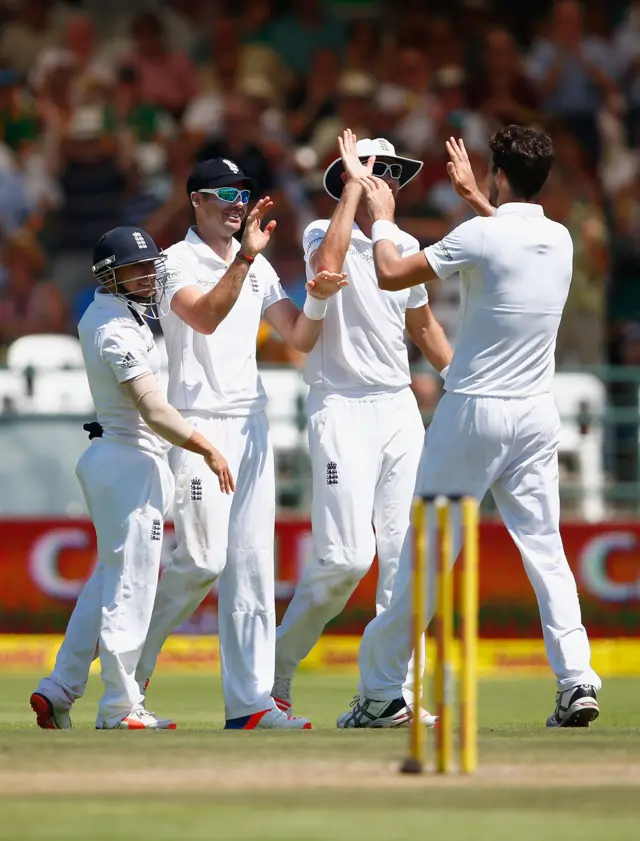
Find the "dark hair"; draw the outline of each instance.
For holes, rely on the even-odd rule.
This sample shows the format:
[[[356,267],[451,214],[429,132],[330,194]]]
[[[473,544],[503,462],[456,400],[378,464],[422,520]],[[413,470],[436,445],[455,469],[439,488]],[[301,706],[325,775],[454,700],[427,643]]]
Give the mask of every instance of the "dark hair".
[[[493,155],[493,163],[494,173],[500,168],[504,173],[515,197],[529,200],[539,193],[548,177],[555,158],[551,137],[546,133],[516,125],[509,125],[498,130],[488,143]]]

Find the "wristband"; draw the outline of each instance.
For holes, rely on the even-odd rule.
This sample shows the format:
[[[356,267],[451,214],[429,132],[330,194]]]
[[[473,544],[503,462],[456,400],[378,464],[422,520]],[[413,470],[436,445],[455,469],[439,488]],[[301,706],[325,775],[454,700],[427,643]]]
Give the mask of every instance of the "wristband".
[[[307,294],[303,309],[304,314],[311,320],[321,320],[325,317],[328,307],[327,301],[319,299]]]
[[[371,239],[373,244],[380,241],[389,240],[395,244],[396,244],[399,231],[396,224],[388,220],[379,220],[373,223]]]
[[[255,257],[249,257],[251,256],[245,254],[241,251],[238,251],[235,256],[235,257],[248,263],[251,264],[255,261]]]

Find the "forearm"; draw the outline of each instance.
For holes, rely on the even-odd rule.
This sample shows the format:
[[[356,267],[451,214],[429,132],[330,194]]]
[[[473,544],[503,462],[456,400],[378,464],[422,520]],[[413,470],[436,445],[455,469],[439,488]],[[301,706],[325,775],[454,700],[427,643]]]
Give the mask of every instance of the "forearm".
[[[170,405],[158,387],[155,377],[150,373],[126,382],[121,386],[133,403],[145,422],[154,433],[175,446],[184,446],[195,432],[174,407]]]
[[[439,372],[450,365],[453,355],[453,350],[440,324],[434,319],[430,326],[421,330],[419,336],[412,336],[412,340],[430,364]]]
[[[301,310],[294,324],[290,345],[297,351],[304,353],[309,353],[314,347],[322,329],[323,319],[311,319]],[[323,304],[323,301],[318,301],[318,304]]]
[[[313,270],[317,272],[324,270],[339,273],[342,269],[351,238],[355,216],[362,192],[362,187],[357,183],[349,182],[344,187],[341,198],[336,207],[328,229],[321,244],[313,254],[310,262]]]
[[[247,261],[236,258],[215,287],[195,301],[193,305],[194,320],[198,323],[201,333],[213,333],[219,325],[229,313],[235,304],[241,292],[244,280],[249,272],[250,265]]]

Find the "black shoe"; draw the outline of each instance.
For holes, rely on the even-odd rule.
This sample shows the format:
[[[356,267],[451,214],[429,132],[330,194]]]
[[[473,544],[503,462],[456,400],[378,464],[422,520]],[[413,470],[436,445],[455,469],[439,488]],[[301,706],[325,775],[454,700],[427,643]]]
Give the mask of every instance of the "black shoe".
[[[563,691],[559,691],[556,696],[556,708],[553,714],[547,719],[546,727],[589,727],[591,722],[599,716],[599,709],[596,691],[592,685],[585,684]]]

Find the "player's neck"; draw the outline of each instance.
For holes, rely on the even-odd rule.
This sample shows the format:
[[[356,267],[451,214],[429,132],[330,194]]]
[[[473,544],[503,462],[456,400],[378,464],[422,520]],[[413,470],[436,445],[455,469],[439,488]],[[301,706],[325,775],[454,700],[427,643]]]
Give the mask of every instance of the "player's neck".
[[[230,262],[233,255],[232,242],[233,237],[219,234],[213,232],[207,231],[204,226],[197,226],[196,231],[201,240],[207,244],[216,255],[226,262]]]

